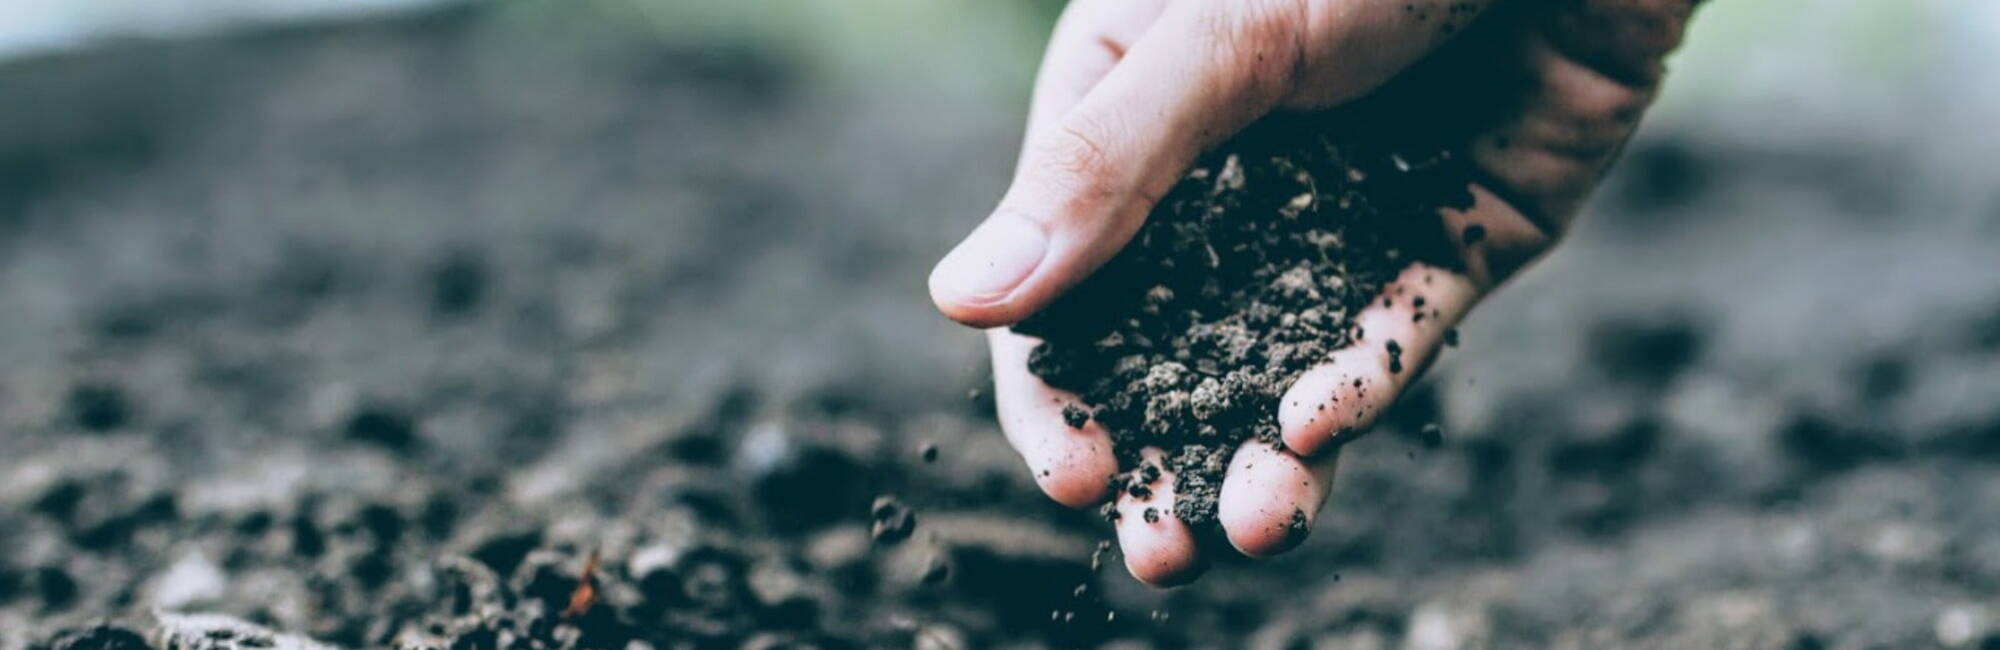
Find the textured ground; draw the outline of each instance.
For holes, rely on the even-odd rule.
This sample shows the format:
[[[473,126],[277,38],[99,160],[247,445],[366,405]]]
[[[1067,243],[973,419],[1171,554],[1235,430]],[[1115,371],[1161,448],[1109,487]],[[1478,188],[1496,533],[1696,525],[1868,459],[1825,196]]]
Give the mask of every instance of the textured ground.
[[[783,56],[625,40],[590,22],[533,24],[478,11],[12,62],[0,76],[0,314],[0,646],[115,647],[119,634],[69,632],[104,620],[155,637],[216,628],[173,613],[221,614],[348,648],[460,631],[461,615],[549,619],[593,549],[603,556],[601,614],[655,627],[655,646],[1068,647],[1971,647],[1995,643],[1990,595],[2000,583],[2000,292],[2000,200],[1977,169],[1978,137],[1887,137],[1660,126],[1645,133],[1572,242],[1483,310],[1388,431],[1348,451],[1338,494],[1303,548],[1272,563],[1222,562],[1197,586],[1160,593],[1088,564],[1103,522],[1042,502],[978,402],[980,341],[930,313],[920,285],[926,265],[998,195],[1014,144],[1018,108],[892,85],[880,94],[839,91]],[[887,492],[916,510],[915,536],[891,547],[869,542],[871,502]],[[1410,423],[1444,422],[1446,444],[1426,451]]]

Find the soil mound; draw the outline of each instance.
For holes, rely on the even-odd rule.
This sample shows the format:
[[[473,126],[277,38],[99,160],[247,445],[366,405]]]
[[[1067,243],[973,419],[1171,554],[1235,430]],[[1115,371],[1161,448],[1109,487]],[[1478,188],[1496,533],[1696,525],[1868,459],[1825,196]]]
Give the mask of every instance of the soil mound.
[[[1029,369],[1051,385],[1076,392],[1088,407],[1066,414],[1073,427],[1093,418],[1109,429],[1123,468],[1139,472],[1141,448],[1158,447],[1176,476],[1176,515],[1194,526],[1212,523],[1223,471],[1236,445],[1252,439],[1278,442],[1277,402],[1300,373],[1356,339],[1354,316],[1413,260],[1449,267],[1450,250],[1438,209],[1470,206],[1469,171],[1449,149],[1398,148],[1340,121],[1336,114],[1266,120],[1202,158],[1156,206],[1144,227],[1119,255],[1048,308],[1016,326],[1015,331],[1043,339],[1029,359]]]

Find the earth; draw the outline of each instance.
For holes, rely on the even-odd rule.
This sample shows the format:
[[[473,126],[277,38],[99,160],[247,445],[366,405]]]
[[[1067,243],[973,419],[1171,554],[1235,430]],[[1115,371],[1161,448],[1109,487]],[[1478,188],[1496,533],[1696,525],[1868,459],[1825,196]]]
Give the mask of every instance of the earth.
[[[1334,496],[1303,546],[1276,561],[1221,560],[1194,586],[1154,591],[1118,571],[1103,520],[1044,500],[992,422],[980,337],[932,314],[921,285],[927,266],[998,197],[1018,135],[1020,107],[909,88],[857,92],[814,78],[806,63],[757,48],[697,48],[576,37],[588,24],[522,24],[487,6],[47,57],[0,66],[12,102],[0,109],[0,648],[498,647],[951,648],[1995,647],[2000,641],[1992,595],[2000,580],[2000,375],[2000,204],[1974,174],[1926,178],[1935,159],[1891,140],[1793,138],[1756,145],[1674,127],[1644,131],[1569,242],[1471,317],[1453,349],[1370,438],[1348,447]],[[514,48],[542,36],[570,47]]]
[[[1108,432],[1123,475],[1113,480],[1113,490],[1143,497],[1164,470],[1173,474],[1174,514],[1197,531],[1212,532],[1225,471],[1237,446],[1253,439],[1280,445],[1277,413],[1282,396],[1301,374],[1340,348],[1364,344],[1356,313],[1378,299],[1403,268],[1419,262],[1452,269],[1451,241],[1438,215],[1442,208],[1470,208],[1471,171],[1447,150],[1409,147],[1351,115],[1333,114],[1308,117],[1279,116],[1263,120],[1204,156],[1165,195],[1124,250],[1055,301],[1010,329],[1040,339],[1027,360],[1027,368],[1051,387],[1075,392],[1081,403],[1066,404],[1062,416],[1071,428],[1096,419]],[[1398,341],[1384,343],[1393,372],[1402,372]],[[1145,448],[1157,448],[1164,461],[1156,465],[1142,459]],[[1294,522],[1302,529],[1306,513],[1294,511]]]

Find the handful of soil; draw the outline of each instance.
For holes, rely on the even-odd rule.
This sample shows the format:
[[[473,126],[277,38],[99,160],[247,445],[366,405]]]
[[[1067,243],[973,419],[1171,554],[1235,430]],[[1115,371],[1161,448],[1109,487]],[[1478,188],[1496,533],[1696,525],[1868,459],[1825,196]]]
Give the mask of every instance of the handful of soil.
[[[1451,150],[1440,147],[1398,147],[1333,115],[1268,119],[1202,157],[1152,211],[1146,224],[1117,256],[1050,306],[1014,327],[1014,331],[1043,339],[1028,359],[1029,369],[1051,386],[1076,392],[1087,405],[1065,412],[1072,427],[1094,418],[1109,431],[1123,471],[1113,488],[1144,491],[1135,475],[1156,477],[1159,468],[1141,466],[1140,449],[1158,446],[1175,475],[1176,515],[1197,529],[1213,524],[1223,473],[1236,446],[1252,438],[1282,445],[1276,420],[1278,400],[1301,373],[1358,338],[1353,317],[1414,260],[1450,268],[1454,258],[1438,210],[1471,205],[1470,171]]]

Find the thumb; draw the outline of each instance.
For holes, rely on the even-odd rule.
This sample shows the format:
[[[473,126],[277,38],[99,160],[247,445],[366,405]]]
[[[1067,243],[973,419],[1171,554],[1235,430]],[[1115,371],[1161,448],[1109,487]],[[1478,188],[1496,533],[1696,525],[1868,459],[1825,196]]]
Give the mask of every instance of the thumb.
[[[1269,110],[1285,94],[1296,39],[1281,11],[1265,17],[1199,2],[1171,5],[1089,92],[1064,114],[1030,133],[1013,183],[994,212],[934,268],[928,283],[937,308],[953,319],[979,328],[1010,324],[1032,314],[1109,259],[1133,236],[1154,204],[1200,152]]]
[[[1364,94],[1441,42],[1436,34],[1456,31],[1483,3],[1452,0],[1353,3],[1341,0],[1307,0],[1299,2],[1189,2],[1169,5],[1104,77],[1066,113],[1030,133],[1013,183],[992,215],[939,263],[928,280],[932,299],[946,316],[975,328],[1012,324],[1037,311],[1109,259],[1137,232],[1151,208],[1199,154],[1278,106],[1319,109]]]

